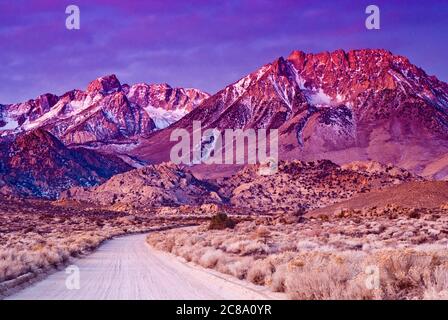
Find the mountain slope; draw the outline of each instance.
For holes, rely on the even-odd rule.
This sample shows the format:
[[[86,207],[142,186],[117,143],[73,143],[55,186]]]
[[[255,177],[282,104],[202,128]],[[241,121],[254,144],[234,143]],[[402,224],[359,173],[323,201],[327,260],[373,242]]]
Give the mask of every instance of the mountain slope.
[[[241,212],[260,213],[270,214],[277,211],[294,212],[320,207],[349,198],[356,194],[379,189],[404,182],[422,180],[404,170],[371,162],[351,164],[342,167],[326,160],[306,163],[297,161],[280,161],[278,173],[267,176],[261,174],[259,165],[248,165],[232,176],[218,179],[197,179],[187,168],[169,163],[163,163],[159,165],[152,165],[116,175],[101,185],[91,188],[74,187],[62,194],[61,198],[109,206],[115,209],[147,209],[164,206],[199,205],[212,203],[232,206]]]
[[[62,194],[62,198],[71,199],[103,205],[113,205],[118,204],[127,208],[144,208],[148,209],[153,207],[168,206],[177,206],[185,204],[199,205],[205,203],[220,203],[221,199],[215,192],[218,188],[213,185],[197,179],[190,173],[182,167],[169,163],[164,163],[157,165],[151,165],[114,176],[102,185],[92,188],[84,188],[78,187],[72,188]]]
[[[56,198],[60,192],[74,186],[93,186],[104,181],[114,175],[133,168],[115,156],[106,155],[80,147],[73,149],[68,148],[51,134],[41,129],[37,129],[28,133],[20,134],[16,139],[0,143],[1,154],[0,159],[0,193],[7,193],[20,196],[31,197]]]
[[[173,125],[152,135],[151,139],[143,141],[132,153],[148,161],[165,161],[169,159],[169,150],[176,143],[169,141],[171,131],[178,128],[186,128],[191,131],[193,121],[201,121],[204,130],[208,128],[279,129],[279,155],[281,159],[301,159],[306,160],[329,159],[337,163],[343,163],[359,160],[374,160],[397,165],[417,173],[430,172],[425,170],[432,162],[448,153],[448,85],[427,74],[421,69],[411,64],[407,59],[384,50],[355,50],[347,52],[340,50],[330,53],[308,54],[298,51],[293,52],[287,59],[279,58],[222,90],[205,101],[197,108]],[[428,177],[445,178],[448,166],[438,163],[436,173],[433,169]]]
[[[331,215],[340,213],[343,211],[361,214],[362,211],[379,211],[386,208],[395,209],[393,208],[422,209],[429,208],[433,209],[446,208],[448,201],[448,182],[444,181],[415,181],[405,183],[380,190],[376,190],[366,193],[357,195],[350,199],[316,210],[310,212],[309,215],[317,216],[323,214]]]

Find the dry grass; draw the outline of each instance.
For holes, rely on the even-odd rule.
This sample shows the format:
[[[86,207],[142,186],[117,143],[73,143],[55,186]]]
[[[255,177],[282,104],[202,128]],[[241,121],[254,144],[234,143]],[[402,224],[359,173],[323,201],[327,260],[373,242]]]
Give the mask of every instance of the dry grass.
[[[147,231],[153,228],[161,228],[176,224],[186,224],[194,222],[190,219],[167,219],[146,215],[134,215],[130,216],[123,213],[99,210],[94,208],[66,207],[42,201],[21,201],[7,200],[0,202],[0,284],[5,281],[12,280],[22,275],[42,273],[52,268],[66,264],[70,258],[87,253],[96,248],[105,240],[120,235],[131,233]]]
[[[30,272],[35,273],[40,270],[58,266],[67,262],[69,258],[91,250],[95,248],[104,240],[113,235],[106,233],[79,233],[79,236],[65,236],[61,234],[57,237],[44,237],[27,234],[29,238],[20,240],[11,236],[6,245],[6,249],[0,249],[0,282],[13,279],[19,276]]]
[[[391,219],[387,217],[370,220],[360,220],[353,218],[333,218],[323,221],[318,218],[312,218],[301,223],[283,224],[263,221],[239,222],[233,230],[208,230],[206,225],[198,227],[165,231],[150,234],[147,239],[148,243],[156,248],[170,252],[196,264],[249,281],[255,284],[267,286],[274,291],[285,292],[294,299],[448,299],[448,252],[446,248],[447,240],[443,229],[447,221],[444,215],[436,219],[430,214],[412,218],[405,215],[401,218]],[[425,238],[423,242],[415,241],[418,237]]]

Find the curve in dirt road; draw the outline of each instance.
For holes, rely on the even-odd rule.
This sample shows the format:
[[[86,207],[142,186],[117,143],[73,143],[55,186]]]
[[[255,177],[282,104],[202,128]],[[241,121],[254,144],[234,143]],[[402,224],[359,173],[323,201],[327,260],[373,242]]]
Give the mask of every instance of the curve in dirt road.
[[[107,242],[101,246],[91,255],[73,262],[79,269],[80,279],[80,288],[69,290],[66,285],[66,280],[70,275],[63,270],[52,274],[45,279],[7,298],[10,299],[72,299],[76,300],[91,299],[129,299],[133,300],[146,299],[261,299],[281,299],[285,297],[281,294],[273,293],[266,288],[258,286],[187,263],[167,253],[158,251],[150,247],[145,242],[146,235],[141,234],[116,238]]]

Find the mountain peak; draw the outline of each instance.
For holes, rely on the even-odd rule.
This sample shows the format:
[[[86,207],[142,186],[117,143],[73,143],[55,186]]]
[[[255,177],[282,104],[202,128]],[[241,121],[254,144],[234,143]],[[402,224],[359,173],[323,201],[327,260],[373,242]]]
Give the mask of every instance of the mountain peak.
[[[306,53],[300,50],[293,50],[288,57],[287,60],[301,60],[305,59],[306,55]]]
[[[4,151],[1,155],[0,160],[4,165],[4,174],[3,179],[15,194],[27,197],[38,197],[54,199],[62,191],[72,186],[92,186],[102,182],[114,175],[132,169],[129,165],[116,156],[103,154],[89,149],[81,148],[71,149],[67,147],[53,135],[47,131],[39,128],[33,131],[22,133],[13,142],[4,142],[1,146]]]
[[[95,92],[108,93],[115,91],[121,90],[121,85],[118,79],[115,74],[110,74],[112,75],[107,75],[96,79],[89,83],[88,87],[87,88],[87,92],[91,93]]]
[[[27,151],[32,150],[38,154],[42,155],[51,150],[61,150],[65,148],[62,142],[50,133],[44,129],[38,128],[38,129],[28,132],[23,133],[19,135],[13,144],[13,149],[16,150]]]

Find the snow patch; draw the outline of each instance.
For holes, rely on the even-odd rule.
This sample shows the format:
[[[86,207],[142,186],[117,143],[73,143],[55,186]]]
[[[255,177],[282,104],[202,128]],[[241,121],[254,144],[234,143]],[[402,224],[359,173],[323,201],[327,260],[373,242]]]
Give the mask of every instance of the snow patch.
[[[81,113],[100,100],[102,97],[99,93],[93,97],[88,96],[83,100],[74,100],[66,104],[62,101],[59,101],[52,109],[35,120],[31,122],[28,120],[22,125],[23,129],[28,130],[34,129],[39,127],[45,124],[50,121],[61,120],[73,117]],[[101,107],[97,106],[90,114],[98,110]],[[64,112],[61,111],[64,109]]]
[[[250,76],[248,76],[241,79],[236,83],[235,82],[234,88],[236,92],[238,97],[242,95],[247,88],[248,88],[251,83],[251,79]]]
[[[179,120],[189,112],[184,109],[168,110],[161,108],[157,108],[153,106],[149,105],[143,108],[147,114],[151,117],[155,124],[157,129],[162,129],[167,127],[173,123]]]
[[[6,124],[4,125],[6,126],[0,127],[0,131],[13,130],[17,129],[19,126],[18,122],[14,119],[8,117],[4,117],[3,120]]]
[[[344,98],[340,93],[337,93],[336,98],[336,102],[340,103],[344,102],[345,99]]]
[[[300,75],[294,65],[290,64],[290,67],[293,72],[295,77],[295,81],[300,90],[302,90],[305,96],[310,104],[315,106],[320,105],[334,105],[339,103],[343,100],[342,96],[338,94],[335,101],[329,96],[324,92],[322,88],[311,89],[305,87],[305,81]],[[322,75],[321,77],[321,83],[322,81]]]
[[[266,72],[270,67],[270,65],[265,65],[256,72],[256,81],[258,81]]]
[[[312,93],[308,95],[309,101],[312,105],[332,105],[332,98],[326,94],[325,93],[322,89],[323,88],[319,88],[318,91],[312,92]]]
[[[289,100],[286,88],[280,88],[276,81],[275,80],[271,74],[269,77],[269,78],[276,91],[278,95],[285,103],[289,108],[291,111],[292,109],[292,104]]]
[[[233,94],[234,94],[231,100],[230,104],[237,100],[240,96],[241,97],[251,84],[254,77],[256,82],[257,81],[263,76],[270,67],[270,65],[265,65],[255,72],[247,76],[242,78],[234,84],[233,85],[226,88],[226,94],[228,94],[230,88]]]
[[[305,85],[305,81],[299,74],[296,68],[291,64],[289,64],[293,72],[295,77],[295,81],[300,90],[306,90]]]

